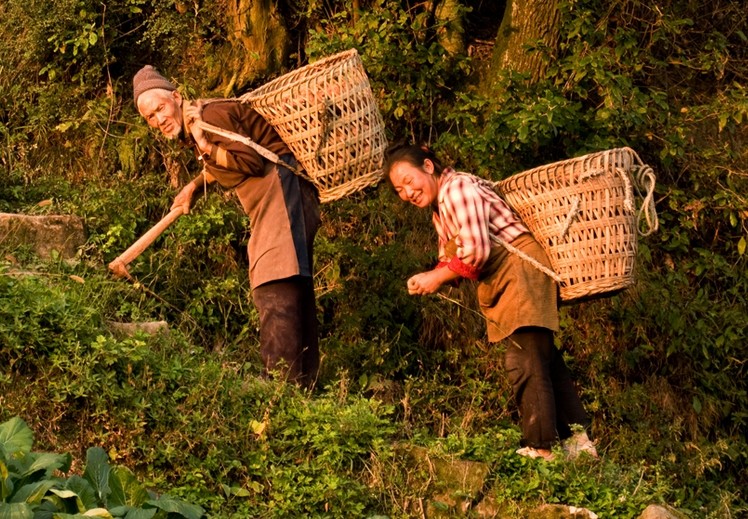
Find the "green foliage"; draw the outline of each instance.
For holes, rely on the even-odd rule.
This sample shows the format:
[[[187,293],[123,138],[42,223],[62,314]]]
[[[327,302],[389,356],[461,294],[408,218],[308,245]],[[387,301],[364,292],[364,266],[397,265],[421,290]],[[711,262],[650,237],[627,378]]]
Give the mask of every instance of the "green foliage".
[[[86,178],[89,165],[102,178],[120,171],[130,175],[143,163],[144,150],[132,141],[141,138],[143,127],[132,128],[133,111],[131,77],[146,61],[165,68],[178,68],[189,44],[200,38],[213,39],[221,32],[217,23],[223,12],[220,2],[207,1],[191,10],[181,4],[154,0],[123,0],[104,4],[89,0],[24,1],[12,0],[0,5],[0,33],[10,36],[0,42],[0,96],[4,101],[0,111],[0,164],[7,173],[22,168],[27,176],[41,177],[51,171],[78,180]],[[195,38],[182,38],[195,30]]]
[[[49,286],[37,277],[19,276],[9,276],[5,272],[8,268],[2,268],[0,279],[0,359],[9,366],[24,371],[36,368],[36,360],[57,351],[65,352],[67,348],[77,338],[70,333],[75,329],[78,340],[86,341],[92,339],[98,316],[94,309],[85,304],[83,300],[67,296],[66,292],[78,284],[69,279],[66,287],[50,290]]]
[[[203,509],[166,495],[160,496],[150,495],[127,468],[120,466],[110,467],[106,454],[101,448],[93,447],[87,450],[85,470],[82,477],[75,475],[65,478],[57,474],[70,472],[72,459],[70,455],[32,452],[33,433],[23,420],[17,417],[0,424],[0,433],[0,513],[13,517],[53,516],[62,519],[87,516],[108,517],[136,517],[200,519],[205,514]]]
[[[316,58],[351,47],[359,49],[393,142],[404,138],[431,142],[447,162],[496,180],[536,165],[610,147],[632,146],[657,173],[660,232],[640,241],[638,284],[621,296],[564,309],[559,337],[592,418],[604,462],[544,465],[516,457],[516,414],[502,369],[500,347],[486,344],[468,285],[433,298],[412,298],[403,290],[407,275],[434,264],[435,239],[427,216],[403,205],[384,186],[325,206],[315,261],[323,357],[320,387],[314,395],[260,379],[256,313],[248,300],[246,218],[230,195],[211,192],[130,266],[135,283],[110,280],[104,266],[164,215],[175,192],[194,166],[182,150],[154,136],[135,118],[130,89],[132,74],[147,61],[174,72],[191,92],[212,80],[204,75],[206,60],[223,60],[219,45],[228,37],[226,4],[122,0],[117,2],[12,0],[0,4],[0,73],[0,210],[37,214],[68,211],[85,217],[89,238],[79,265],[40,265],[24,251],[1,250],[0,287],[0,415],[22,414],[39,425],[45,445],[97,443],[171,494],[201,505],[214,517],[363,517],[378,514],[405,518],[427,489],[414,483],[425,467],[405,465],[392,447],[395,440],[424,446],[437,453],[491,464],[490,495],[519,516],[540,502],[572,502],[611,517],[636,517],[646,502],[669,502],[696,517],[738,516],[745,511],[747,400],[745,362],[747,200],[745,140],[747,115],[745,9],[736,2],[707,3],[571,0],[561,3],[561,38],[557,50],[530,46],[526,51],[546,53],[547,75],[535,84],[516,74],[498,73],[495,92],[479,93],[474,86],[479,59],[445,53],[427,6],[369,0],[357,14],[349,2],[297,2],[286,7],[303,37],[298,56]],[[169,336],[114,337],[105,321],[158,320],[171,323]],[[85,475],[65,488],[92,502],[98,494],[83,490]],[[136,478],[113,466],[122,481]],[[74,501],[55,494],[50,504]]]
[[[396,140],[404,138],[429,141],[434,137],[432,127],[438,125],[436,115],[439,106],[453,102],[455,97],[453,85],[464,80],[469,71],[468,60],[463,56],[450,56],[436,36],[441,27],[433,24],[432,14],[426,6],[407,7],[399,3],[376,0],[351,20],[351,10],[345,9],[320,22],[320,29],[311,31],[306,50],[312,56],[323,56],[351,48],[358,49],[370,80],[388,129]]]
[[[161,486],[177,484],[171,493],[214,508],[236,509],[237,517],[251,509],[280,518],[325,510],[334,517],[351,517],[378,505],[365,482],[371,452],[385,452],[394,427],[388,421],[391,408],[332,388],[328,396],[311,399],[286,384],[265,382],[252,378],[258,367],[233,363],[228,355],[213,359],[183,342],[177,331],[155,337],[143,336],[116,338],[94,324],[102,321],[100,314],[88,316],[83,327],[71,310],[79,299],[92,305],[88,291],[66,289],[63,295],[54,289],[56,278],[65,286],[64,277],[53,277],[45,284],[32,277],[3,285],[3,308],[10,297],[36,303],[27,316],[26,346],[17,351],[0,348],[13,356],[0,378],[0,394],[5,401],[18,402],[34,418],[64,429],[80,421],[90,428],[83,439],[108,444],[110,455],[142,464]],[[19,333],[10,327],[15,317],[7,313],[0,320],[11,340]],[[54,331],[60,336],[59,342],[42,340]],[[103,284],[89,278],[83,286]],[[164,497],[159,503],[147,503],[165,509]],[[230,491],[218,493],[223,484]],[[45,346],[43,351],[32,338]],[[158,437],[158,448],[151,440]]]

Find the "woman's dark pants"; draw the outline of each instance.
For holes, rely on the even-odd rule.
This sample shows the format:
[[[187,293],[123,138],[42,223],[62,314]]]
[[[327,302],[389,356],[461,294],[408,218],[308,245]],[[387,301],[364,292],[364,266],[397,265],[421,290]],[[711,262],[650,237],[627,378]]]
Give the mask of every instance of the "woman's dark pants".
[[[554,345],[552,331],[544,328],[526,327],[519,329],[508,337],[505,358],[505,366],[521,416],[521,427],[523,434],[522,445],[540,449],[549,449],[557,442],[572,436],[571,425],[576,423],[588,429],[589,421],[561,353]]]

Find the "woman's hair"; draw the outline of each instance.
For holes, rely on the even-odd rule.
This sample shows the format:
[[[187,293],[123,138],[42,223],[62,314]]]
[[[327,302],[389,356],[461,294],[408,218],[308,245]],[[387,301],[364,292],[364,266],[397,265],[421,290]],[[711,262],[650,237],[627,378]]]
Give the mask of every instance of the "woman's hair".
[[[432,150],[424,145],[420,146],[416,145],[402,144],[403,143],[391,146],[385,150],[384,157],[384,171],[387,178],[389,178],[391,168],[398,162],[406,162],[415,167],[422,167],[426,159],[431,160],[434,165],[434,171],[436,175],[440,175],[444,169]]]

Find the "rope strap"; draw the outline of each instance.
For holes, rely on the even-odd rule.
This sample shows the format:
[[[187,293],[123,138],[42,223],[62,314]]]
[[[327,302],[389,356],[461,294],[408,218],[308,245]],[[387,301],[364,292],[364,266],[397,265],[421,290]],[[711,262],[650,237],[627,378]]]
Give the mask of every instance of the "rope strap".
[[[647,165],[641,165],[637,174],[637,192],[640,186],[646,187],[646,195],[644,195],[642,205],[637,216],[637,230],[641,236],[648,236],[659,229],[659,224],[658,217],[656,211],[654,197],[654,191],[656,178],[652,168]],[[641,225],[642,215],[645,218],[648,231],[641,231]]]
[[[255,142],[250,138],[215,126],[201,120],[197,120],[193,123],[205,131],[228,139],[232,141],[241,143],[251,148],[264,158],[278,165],[286,168],[295,174],[310,182],[315,183],[312,179],[302,171],[287,163],[281,159],[278,155]]]
[[[552,270],[548,268],[530,256],[503,240],[497,236],[491,236],[492,240],[496,243],[506,248],[511,253],[516,255],[534,267],[547,275],[560,284],[563,281],[561,277]]]

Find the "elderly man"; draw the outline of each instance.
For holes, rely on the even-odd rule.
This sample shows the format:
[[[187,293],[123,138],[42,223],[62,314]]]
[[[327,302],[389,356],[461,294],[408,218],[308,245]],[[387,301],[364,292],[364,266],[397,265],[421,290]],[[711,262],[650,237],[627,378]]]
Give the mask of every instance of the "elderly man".
[[[215,100],[190,102],[182,97],[175,86],[150,65],[145,65],[133,78],[134,100],[139,112],[151,126],[170,139],[178,138],[194,148],[198,160],[204,163],[203,171],[180,191],[172,207],[182,206],[187,213],[194,197],[209,184],[216,182],[226,189],[234,189],[250,221],[251,233],[248,246],[250,282],[254,301],[260,315],[260,348],[266,372],[281,372],[285,378],[310,388],[316,379],[319,363],[318,337],[313,279],[313,240],[320,223],[318,194],[314,186],[288,169],[263,159],[255,150],[242,143],[204,131],[196,123],[201,120],[213,126],[246,137],[279,156],[284,164],[296,167],[296,161],[289,149],[273,128],[251,107],[237,100]]]

